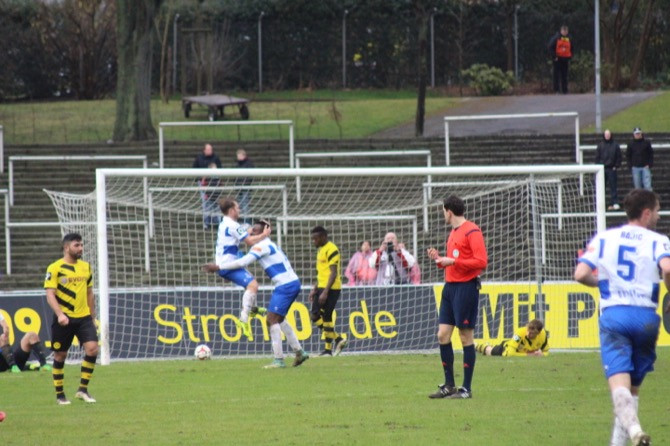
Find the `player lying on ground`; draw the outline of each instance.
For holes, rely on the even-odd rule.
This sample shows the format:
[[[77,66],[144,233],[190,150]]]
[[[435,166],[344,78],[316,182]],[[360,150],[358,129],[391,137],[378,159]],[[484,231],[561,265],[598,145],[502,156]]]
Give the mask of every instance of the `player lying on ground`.
[[[475,349],[483,355],[492,356],[547,356],[549,352],[548,337],[548,333],[544,330],[542,321],[538,319],[534,319],[528,323],[526,327],[519,328],[511,340],[506,340],[495,346],[488,344],[478,344]]]
[[[19,373],[23,370],[26,370],[26,364],[30,356],[31,352],[34,352],[40,362],[40,367],[30,367],[30,370],[40,370],[51,371],[51,366],[46,363],[49,353],[42,344],[37,333],[31,331],[26,333],[22,338],[19,344],[12,350],[8,339],[9,328],[7,323],[0,312],[0,326],[4,330],[0,336],[0,373],[9,370],[13,373]]]
[[[292,327],[285,321],[285,317],[291,305],[300,293],[301,289],[301,283],[285,254],[269,237],[271,231],[268,221],[261,220],[253,225],[251,229],[251,235],[267,234],[269,236],[251,247],[248,254],[237,260],[219,264],[207,264],[203,267],[205,271],[213,273],[243,268],[258,260],[275,287],[272,294],[267,310],[267,323],[270,333],[274,357],[274,361],[264,368],[284,368],[285,364],[282,346],[281,333],[283,332],[290,346],[296,354],[293,366],[298,366],[308,359],[309,355],[303,350]]]

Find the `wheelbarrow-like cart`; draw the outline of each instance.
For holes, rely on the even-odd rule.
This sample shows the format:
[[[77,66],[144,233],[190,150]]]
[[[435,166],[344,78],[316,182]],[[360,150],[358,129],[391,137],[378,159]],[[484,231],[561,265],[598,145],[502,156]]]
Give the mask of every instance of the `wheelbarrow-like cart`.
[[[224,117],[224,107],[234,105],[238,107],[240,117],[244,120],[249,119],[249,111],[247,105],[250,101],[247,99],[225,95],[211,94],[213,95],[191,96],[182,98],[182,106],[185,118],[189,118],[194,103],[208,108],[208,121],[214,121]]]

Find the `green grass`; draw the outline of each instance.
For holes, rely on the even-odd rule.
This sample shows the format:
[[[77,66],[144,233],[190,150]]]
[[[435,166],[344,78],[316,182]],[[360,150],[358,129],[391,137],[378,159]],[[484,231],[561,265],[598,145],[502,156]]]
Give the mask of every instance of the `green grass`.
[[[57,438],[72,444],[114,444],[169,445],[211,444],[420,445],[445,444],[492,445],[540,444],[545,445],[587,445],[608,443],[613,413],[606,383],[601,375],[598,353],[553,353],[547,358],[477,358],[473,400],[431,400],[426,397],[442,379],[438,355],[345,356],[337,358],[313,358],[298,369],[262,370],[269,359],[116,363],[109,367],[97,367],[89,388],[99,403],[90,406],[76,399],[69,407],[56,406],[50,375],[43,372],[2,375],[2,408],[8,417],[0,426],[0,437],[6,445],[52,445]],[[670,349],[661,347],[655,373],[648,376],[640,399],[641,422],[657,444],[669,444],[666,372],[670,366]],[[65,366],[65,389],[73,398],[78,378],[78,366]],[[462,358],[456,355],[457,374]]]
[[[645,133],[670,132],[670,115],[667,111],[670,107],[670,91],[666,91],[653,98],[637,104],[618,113],[604,120],[602,127],[604,129],[608,128],[615,133],[625,133],[630,134],[632,140],[632,129],[635,127],[641,127]],[[590,126],[582,132],[595,132],[595,126]]]
[[[364,90],[336,92],[326,90],[314,92],[280,92],[244,96],[260,101],[252,101],[249,105],[252,120],[294,120],[296,139],[331,139],[368,137],[384,129],[413,121],[416,108],[416,93],[411,91],[372,91]],[[112,99],[91,101],[58,101],[0,104],[0,123],[4,128],[4,139],[6,144],[54,144],[108,141],[112,135],[115,116],[115,103]],[[288,139],[288,130],[286,126],[238,126],[210,128],[182,128],[166,130],[166,140],[243,140]],[[156,99],[151,102],[153,124],[165,121],[197,121],[207,120],[207,111],[205,107],[194,106],[190,119],[184,119],[180,99],[173,99],[168,104]],[[426,114],[440,113],[459,102],[458,98],[430,97],[426,101]],[[235,107],[225,109],[225,113],[231,113],[227,119],[238,120]]]

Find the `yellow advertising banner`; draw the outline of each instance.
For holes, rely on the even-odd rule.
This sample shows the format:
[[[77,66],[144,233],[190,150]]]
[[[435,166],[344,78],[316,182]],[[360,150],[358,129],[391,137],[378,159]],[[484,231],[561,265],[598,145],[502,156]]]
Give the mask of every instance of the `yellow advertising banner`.
[[[543,283],[540,296],[537,285],[501,283],[483,283],[480,292],[477,327],[475,331],[476,342],[487,342],[494,345],[512,337],[517,329],[525,325],[531,320],[537,318],[543,321],[548,332],[550,348],[563,348],[567,349],[582,348],[599,348],[598,327],[599,301],[599,293],[597,288],[591,288],[575,283],[554,283]],[[658,346],[670,346],[670,315],[666,315],[661,324],[658,342]],[[660,294],[663,298],[657,311],[663,319],[663,309],[668,301],[667,291],[663,285]],[[434,286],[436,308],[439,310],[443,285]],[[462,348],[456,329],[452,340],[456,349]]]

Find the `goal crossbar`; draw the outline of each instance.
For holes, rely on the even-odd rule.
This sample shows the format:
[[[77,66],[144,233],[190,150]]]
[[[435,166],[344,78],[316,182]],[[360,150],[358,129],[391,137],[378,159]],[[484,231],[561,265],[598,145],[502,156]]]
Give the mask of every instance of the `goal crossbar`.
[[[362,157],[413,156],[426,156],[426,167],[432,167],[432,155],[430,150],[426,149],[420,149],[418,150],[402,150],[380,151],[357,151],[335,152],[321,152],[301,153],[295,154],[295,167],[301,169],[300,158],[316,159],[325,158],[343,158]],[[301,202],[301,186],[300,177],[296,177],[296,189],[297,201]],[[429,183],[433,180],[428,175],[427,182]]]

